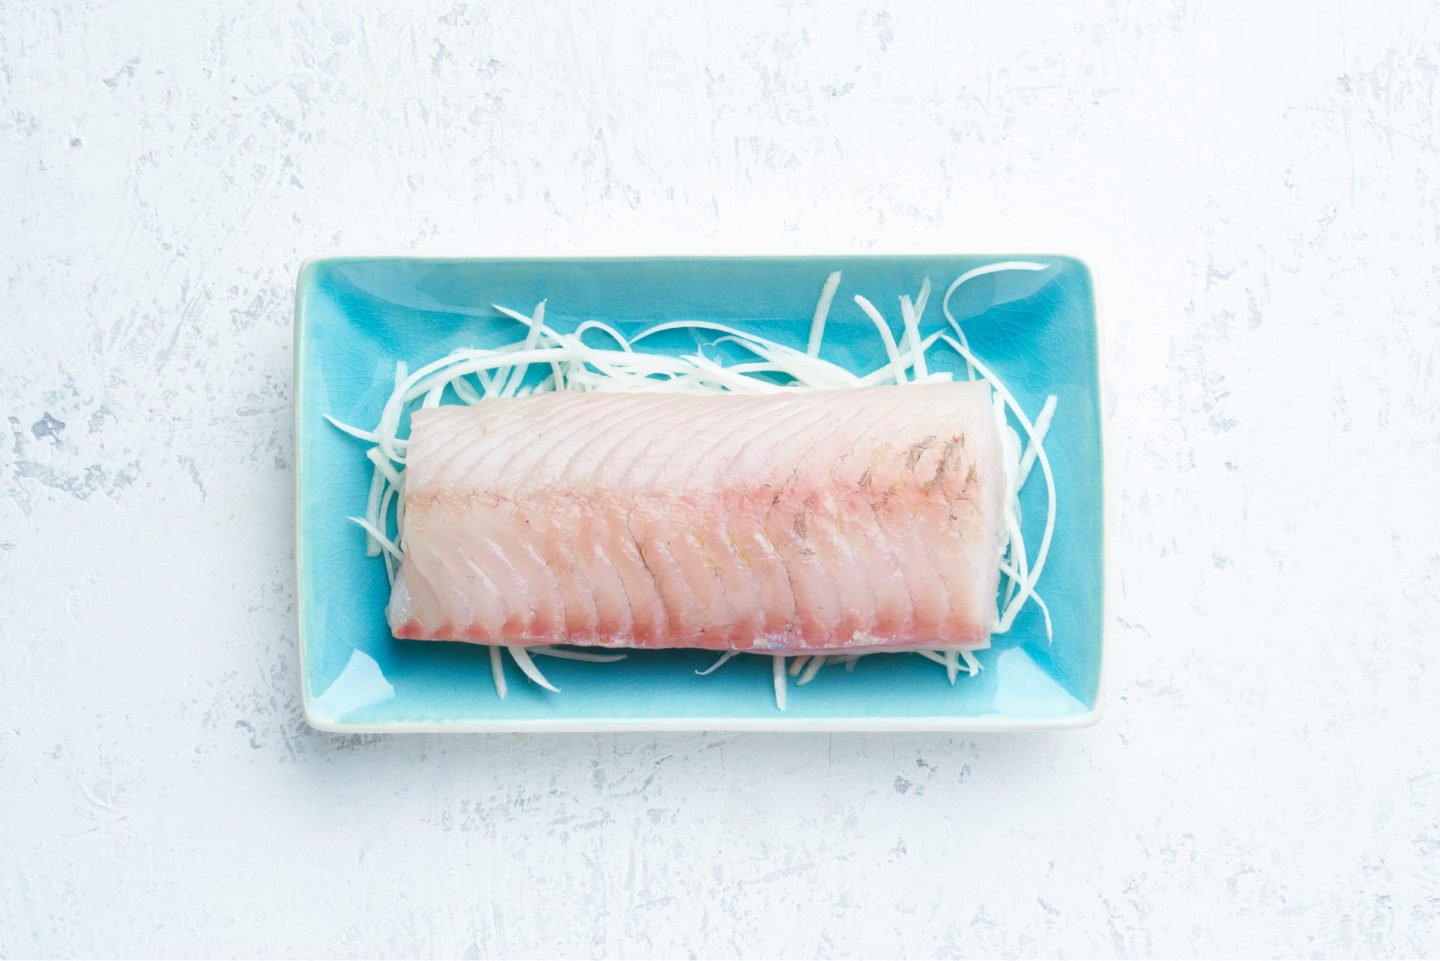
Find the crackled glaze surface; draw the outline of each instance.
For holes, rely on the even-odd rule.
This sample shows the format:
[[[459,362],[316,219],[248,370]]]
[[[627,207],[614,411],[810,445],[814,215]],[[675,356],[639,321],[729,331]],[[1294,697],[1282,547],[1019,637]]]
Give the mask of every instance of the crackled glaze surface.
[[[1040,269],[973,272],[1013,258],[975,255],[554,259],[329,258],[310,263],[302,273],[297,310],[296,452],[299,640],[308,719],[319,728],[345,733],[414,731],[665,730],[958,730],[1074,727],[1097,715],[1104,619],[1102,457],[1095,321],[1090,273],[1075,259],[1047,255],[1023,262]],[[525,332],[490,304],[547,302],[546,323],[563,332],[585,321],[602,321],[627,338],[652,325],[697,317],[795,346],[807,342],[815,293],[832,270],[842,273],[841,289],[894,301],[894,292],[973,276],[921,320],[924,332],[944,326],[942,305],[964,322],[971,345],[1031,414],[1056,395],[1059,427],[1048,435],[1046,465],[1021,493],[1021,512],[1037,558],[1048,506],[1042,473],[1055,476],[1057,520],[1044,571],[1055,639],[1051,642],[1039,604],[1031,604],[980,654],[981,674],[953,686],[933,663],[915,655],[871,658],[855,671],[834,670],[778,711],[768,658],[741,658],[718,674],[699,675],[715,658],[694,650],[700,624],[693,621],[661,650],[632,651],[623,666],[550,662],[545,669],[561,695],[524,683],[498,699],[486,650],[471,644],[421,644],[394,638],[422,636],[425,622],[471,615],[434,608],[429,582],[445,540],[430,529],[462,530],[459,518],[436,515],[411,495],[427,493],[432,483],[423,426],[414,437],[416,462],[407,468],[407,551],[392,602],[382,563],[360,551],[363,535],[347,518],[367,501],[372,470],[361,445],[325,420],[373,424],[390,391],[397,357],[419,364],[455,349],[513,342]],[[602,493],[632,461],[623,446],[658,456],[670,436],[678,446],[658,460],[680,467],[691,442],[655,413],[644,431],[590,426],[573,411],[548,426],[532,417],[496,451],[532,481],[545,472],[526,458],[575,447],[552,448],[555,437],[582,431],[611,451],[585,492]],[[859,374],[885,366],[887,347],[850,296],[831,309],[821,356]],[[950,385],[890,387],[912,412],[887,432],[892,438],[941,413],[932,391],[969,390],[976,401],[940,417],[959,431],[978,416],[994,427],[994,411],[983,387]],[[940,562],[956,577],[968,570],[988,584],[969,591],[970,623],[988,624],[995,615],[995,537],[971,533],[965,545],[988,557],[985,569],[956,555]],[[719,331],[656,334],[642,343],[654,353],[737,358]],[[846,392],[792,424],[782,414],[776,428],[786,437],[827,411],[841,418],[866,408],[863,392]],[[647,544],[666,530],[663,512],[614,504],[599,513],[613,522],[630,515]],[[763,430],[751,419],[735,418],[744,438],[731,481],[762,460]],[[938,589],[931,565],[889,564],[903,579],[907,599]],[[962,357],[949,349],[929,352],[929,371],[964,378]],[[555,581],[537,569],[496,593],[512,599]],[[822,564],[796,580],[809,603],[823,603]],[[953,643],[982,640],[957,621],[925,632]],[[586,521],[562,505],[546,513],[570,538]],[[735,584],[755,612],[783,602]],[[436,417],[492,416],[460,407],[429,414]],[[664,410],[684,422],[685,401],[671,398]],[[859,562],[841,572],[852,580],[871,576]],[[486,526],[490,540],[502,539],[503,520]],[[583,395],[536,402],[585,405]],[[562,614],[538,596],[531,598],[553,618]],[[689,593],[671,595],[680,618]],[[572,612],[597,594],[579,591]]]

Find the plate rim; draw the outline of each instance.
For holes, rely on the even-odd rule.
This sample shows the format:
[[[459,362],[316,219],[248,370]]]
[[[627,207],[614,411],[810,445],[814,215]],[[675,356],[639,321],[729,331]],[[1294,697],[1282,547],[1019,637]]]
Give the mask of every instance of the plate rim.
[[[907,718],[890,717],[873,720],[844,718],[749,719],[717,717],[681,718],[673,717],[575,720],[556,719],[432,722],[398,722],[387,724],[349,723],[319,718],[312,711],[308,697],[304,705],[305,720],[312,728],[326,733],[349,734],[375,733],[390,734],[460,733],[479,734],[521,733],[636,733],[640,732],[831,733],[847,732],[864,733],[967,732],[1020,733],[1087,728],[1099,722],[1105,711],[1101,703],[1082,714],[1026,719],[996,719],[931,716]]]
[[[302,715],[311,729],[331,734],[537,734],[721,732],[748,733],[1029,733],[1080,729],[1097,725],[1108,708],[1111,679],[1108,636],[1113,584],[1109,543],[1113,507],[1107,495],[1111,466],[1105,454],[1104,396],[1106,382],[1102,332],[1102,295],[1095,273],[1086,259],[1070,253],[978,253],[936,247],[842,253],[824,250],[680,252],[558,252],[524,253],[334,252],[306,257],[297,269],[293,331],[294,507],[296,583],[295,618]],[[966,258],[1066,260],[1083,271],[1090,285],[1091,322],[1095,332],[1094,369],[1097,407],[1096,436],[1101,455],[1100,618],[1096,691],[1093,704],[1083,713],[1045,717],[968,717],[964,716],[791,718],[665,717],[561,719],[525,718],[377,723],[347,722],[318,715],[306,677],[307,649],[304,611],[306,603],[301,490],[305,459],[300,456],[303,423],[305,302],[310,275],[324,266],[390,261],[487,263],[528,261],[569,262],[792,261],[838,258],[849,260],[879,260],[938,256]]]

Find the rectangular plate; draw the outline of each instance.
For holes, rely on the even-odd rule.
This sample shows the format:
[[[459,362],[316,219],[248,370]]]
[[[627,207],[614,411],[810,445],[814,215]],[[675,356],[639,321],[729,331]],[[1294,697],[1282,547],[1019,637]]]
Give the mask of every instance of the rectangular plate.
[[[553,695],[528,682],[508,663],[509,696],[500,701],[492,685],[486,648],[467,644],[395,641],[383,615],[389,592],[381,562],[364,554],[362,532],[345,518],[364,512],[370,473],[363,445],[328,425],[323,414],[368,428],[391,390],[397,359],[416,367],[459,347],[493,347],[516,339],[520,328],[492,308],[497,303],[527,313],[547,298],[546,323],[564,331],[587,319],[604,320],[628,336],[660,320],[701,319],[725,322],[804,349],[818,291],[831,270],[844,270],[827,328],[823,356],[861,373],[885,362],[880,340],[851,298],[862,292],[899,326],[898,298],[929,278],[937,290],[923,320],[926,334],[944,323],[939,302],[954,277],[1010,256],[885,256],[877,257],[535,259],[332,258],[309,262],[299,277],[295,336],[299,646],[306,717],[314,727],[333,731],[856,730],[1035,729],[1084,725],[1098,718],[1103,620],[1102,458],[1094,301],[1090,272],[1079,260],[1051,256],[1022,258],[1047,264],[1045,271],[988,273],[958,288],[950,304],[977,355],[988,362],[1033,418],[1050,392],[1059,396],[1058,410],[1045,444],[1057,479],[1057,527],[1040,589],[1054,620],[1054,642],[1047,643],[1039,610],[1030,604],[1010,632],[979,655],[984,670],[950,685],[942,668],[913,654],[866,657],[851,671],[829,667],[802,689],[792,685],[786,713],[774,706],[769,658],[742,656],[707,678],[694,673],[715,660],[710,652],[639,652],[617,665],[545,660],[543,670],[564,693]],[[1044,486],[1038,470],[1021,499],[1031,539],[1044,515]],[[693,352],[700,341],[690,334],[667,342],[675,352]]]

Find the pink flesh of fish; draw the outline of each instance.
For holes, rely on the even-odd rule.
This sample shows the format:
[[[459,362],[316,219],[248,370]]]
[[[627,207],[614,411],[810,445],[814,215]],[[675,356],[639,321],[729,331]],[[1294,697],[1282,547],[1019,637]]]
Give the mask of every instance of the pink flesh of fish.
[[[1006,483],[1002,442],[989,388],[978,381],[757,395],[594,394],[565,392],[415,412],[405,477],[404,551],[387,614],[395,637],[494,643],[788,652],[985,645],[994,618]]]

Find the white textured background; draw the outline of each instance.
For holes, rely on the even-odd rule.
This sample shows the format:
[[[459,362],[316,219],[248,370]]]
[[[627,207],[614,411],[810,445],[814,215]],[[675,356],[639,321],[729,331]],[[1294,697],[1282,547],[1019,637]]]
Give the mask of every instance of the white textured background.
[[[746,955],[1344,955],[1440,954],[1440,78],[1440,10],[1426,2],[944,4],[492,4],[0,3],[0,955]],[[293,624],[291,366],[292,284],[302,257],[329,251],[747,251],[1069,251],[1091,260],[1102,288],[1112,526],[1111,709],[1100,727],[1050,736],[332,736],[308,731],[299,712]]]

